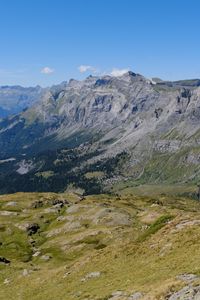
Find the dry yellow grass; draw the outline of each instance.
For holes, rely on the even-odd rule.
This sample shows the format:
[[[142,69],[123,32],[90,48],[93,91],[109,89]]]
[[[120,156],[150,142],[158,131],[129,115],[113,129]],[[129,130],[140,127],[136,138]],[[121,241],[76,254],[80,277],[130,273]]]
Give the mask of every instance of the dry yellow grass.
[[[0,197],[0,255],[12,261],[10,265],[0,264],[0,299],[19,300],[73,300],[77,299],[104,300],[108,299],[113,292],[120,290],[129,294],[139,291],[144,295],[142,299],[164,299],[169,292],[184,286],[184,282],[177,279],[177,275],[185,273],[200,274],[199,260],[200,254],[200,220],[199,215],[200,203],[183,197],[161,196],[156,197],[133,195],[112,196],[106,195],[89,196],[84,199],[72,194],[33,193],[27,194],[20,193]],[[28,223],[38,223],[41,230],[32,236],[28,236],[22,225]],[[55,200],[61,200],[65,202],[64,206],[59,208],[55,205]],[[86,276],[96,271],[99,275],[90,278]],[[33,204],[38,200],[42,203],[35,209]],[[3,215],[5,211],[17,213],[18,214]],[[42,259],[43,255],[50,257],[46,260]],[[35,256],[36,252],[40,253]]]

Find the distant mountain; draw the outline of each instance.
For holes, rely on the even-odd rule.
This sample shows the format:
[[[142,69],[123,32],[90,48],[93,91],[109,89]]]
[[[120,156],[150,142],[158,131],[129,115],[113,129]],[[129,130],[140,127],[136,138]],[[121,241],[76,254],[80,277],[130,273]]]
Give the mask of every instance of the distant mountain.
[[[73,184],[89,193],[94,193],[110,188],[116,183],[130,180],[137,183],[156,182],[179,183],[198,182],[200,178],[200,95],[199,79],[171,82],[161,81],[155,82],[132,72],[128,72],[122,76],[118,77],[105,76],[99,77],[91,76],[82,81],[71,80],[55,86],[44,91],[40,100],[27,110],[17,115],[6,118],[0,122],[0,192],[21,190],[30,191],[63,191]]]
[[[43,91],[43,90],[40,86],[32,87],[25,88],[20,86],[0,86],[0,118],[1,118],[14,114],[18,113],[25,109],[29,107],[39,100]]]

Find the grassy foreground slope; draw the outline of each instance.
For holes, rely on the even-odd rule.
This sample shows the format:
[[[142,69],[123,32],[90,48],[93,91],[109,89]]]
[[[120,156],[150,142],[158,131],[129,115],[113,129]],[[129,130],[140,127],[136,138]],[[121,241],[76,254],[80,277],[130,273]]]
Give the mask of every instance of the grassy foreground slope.
[[[83,197],[73,194],[33,193],[20,193],[0,196],[0,299],[19,300],[73,300],[77,299],[100,300],[169,299],[172,294],[188,285],[195,286],[200,285],[200,220],[199,216],[200,206],[199,202],[171,192],[160,193],[161,188],[157,190],[145,187],[147,191],[154,190],[153,194],[131,190],[122,190],[119,196],[99,195]]]

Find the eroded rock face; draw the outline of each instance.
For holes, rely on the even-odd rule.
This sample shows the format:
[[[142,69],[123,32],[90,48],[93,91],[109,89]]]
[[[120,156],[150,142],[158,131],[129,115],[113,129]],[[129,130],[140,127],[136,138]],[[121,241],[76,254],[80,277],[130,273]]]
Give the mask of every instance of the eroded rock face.
[[[43,255],[39,258],[44,261],[48,261],[52,258],[51,255]]]
[[[0,257],[0,263],[6,264],[10,264],[10,260],[9,260],[4,257]]]
[[[165,299],[172,300],[199,300],[200,298],[200,286],[192,287],[194,286],[187,286],[185,287],[179,291],[171,295],[171,296],[167,298]]]
[[[67,216],[59,216],[57,219],[58,222],[66,222],[59,228],[57,228],[48,232],[47,236],[50,237],[56,236],[62,232],[66,233],[69,232],[75,232],[88,227],[95,226],[106,226],[107,228],[112,227],[131,226],[133,222],[131,215],[126,211],[121,209],[110,207],[102,207],[102,205],[92,205],[84,204],[83,205],[81,201],[79,204],[72,205],[66,209]]]
[[[193,274],[180,274],[182,275],[178,275],[177,278],[178,279],[182,281],[190,283],[193,282],[199,278],[197,275]]]
[[[138,300],[142,298],[143,294],[141,292],[137,292],[133,294],[128,297],[128,300]]]
[[[140,292],[134,292],[133,294],[129,295],[127,292],[123,291],[117,291],[112,293],[111,297],[108,298],[108,300],[138,300],[142,298],[143,296],[144,295]]]
[[[15,171],[21,175],[22,175],[29,173],[33,168],[34,170],[34,166],[32,161],[31,160],[27,161],[25,160],[23,160],[19,162],[19,168]]]
[[[36,223],[30,223],[32,224],[27,224],[26,229],[26,230],[28,234],[28,235],[32,235],[36,233],[37,233],[40,228],[40,226]]]
[[[3,283],[7,285],[11,283],[11,280],[7,278],[6,278]]]
[[[159,140],[161,141],[157,141],[154,145],[155,152],[156,151],[163,153],[168,152],[172,153],[178,151],[180,149],[181,145],[181,141],[177,140]]]
[[[97,271],[96,271],[86,274],[86,276],[80,280],[83,282],[91,279],[95,279],[100,277],[101,276],[101,272]]]
[[[17,212],[9,211],[0,211],[0,215],[3,216],[16,216],[19,214]]]
[[[92,223],[96,224],[103,224],[109,226],[130,226],[132,221],[130,215],[127,213],[123,211],[124,212],[115,210],[117,209],[105,208],[99,209],[96,213],[91,215]]]
[[[34,201],[31,205],[31,208],[40,208],[44,206],[44,205],[43,201],[39,200],[36,200],[38,201]]]
[[[107,299],[111,300],[115,300],[126,299],[127,297],[127,293],[123,291],[117,291],[113,292],[110,298]]]
[[[13,207],[17,206],[17,202],[13,201],[8,202],[5,206],[12,206],[10,207],[14,206]]]

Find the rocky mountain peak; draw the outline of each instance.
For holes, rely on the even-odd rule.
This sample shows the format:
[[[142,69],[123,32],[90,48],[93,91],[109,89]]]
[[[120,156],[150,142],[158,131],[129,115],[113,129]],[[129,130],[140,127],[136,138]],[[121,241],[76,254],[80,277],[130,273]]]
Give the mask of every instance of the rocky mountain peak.
[[[97,171],[106,172],[105,186],[109,178],[116,175],[134,178],[141,178],[145,181],[154,180],[173,180],[177,181],[194,180],[198,174],[200,151],[199,123],[200,117],[200,93],[197,81],[186,81],[169,82],[162,81],[152,84],[150,80],[139,74],[130,71],[118,77],[108,75],[102,76],[90,76],[81,81],[71,79],[68,83],[64,82],[47,89],[43,93],[40,101],[24,112],[0,122],[0,156],[4,162],[11,157],[16,159],[9,161],[14,173],[22,166],[27,166],[27,173],[53,170],[58,167],[53,163],[59,159],[54,157],[50,169],[46,165],[48,160],[46,152],[65,149],[71,149],[73,160],[64,172],[71,176],[75,169],[80,176],[83,169],[91,169]],[[174,164],[177,160],[181,169],[187,165],[187,175],[183,178],[178,169],[174,174]],[[160,164],[162,154],[166,157],[167,168],[163,170]],[[123,167],[119,166],[121,154],[124,160]],[[109,164],[112,164],[112,172],[107,170]],[[3,162],[2,167],[2,174],[6,175]],[[158,174],[162,169],[162,176]]]

